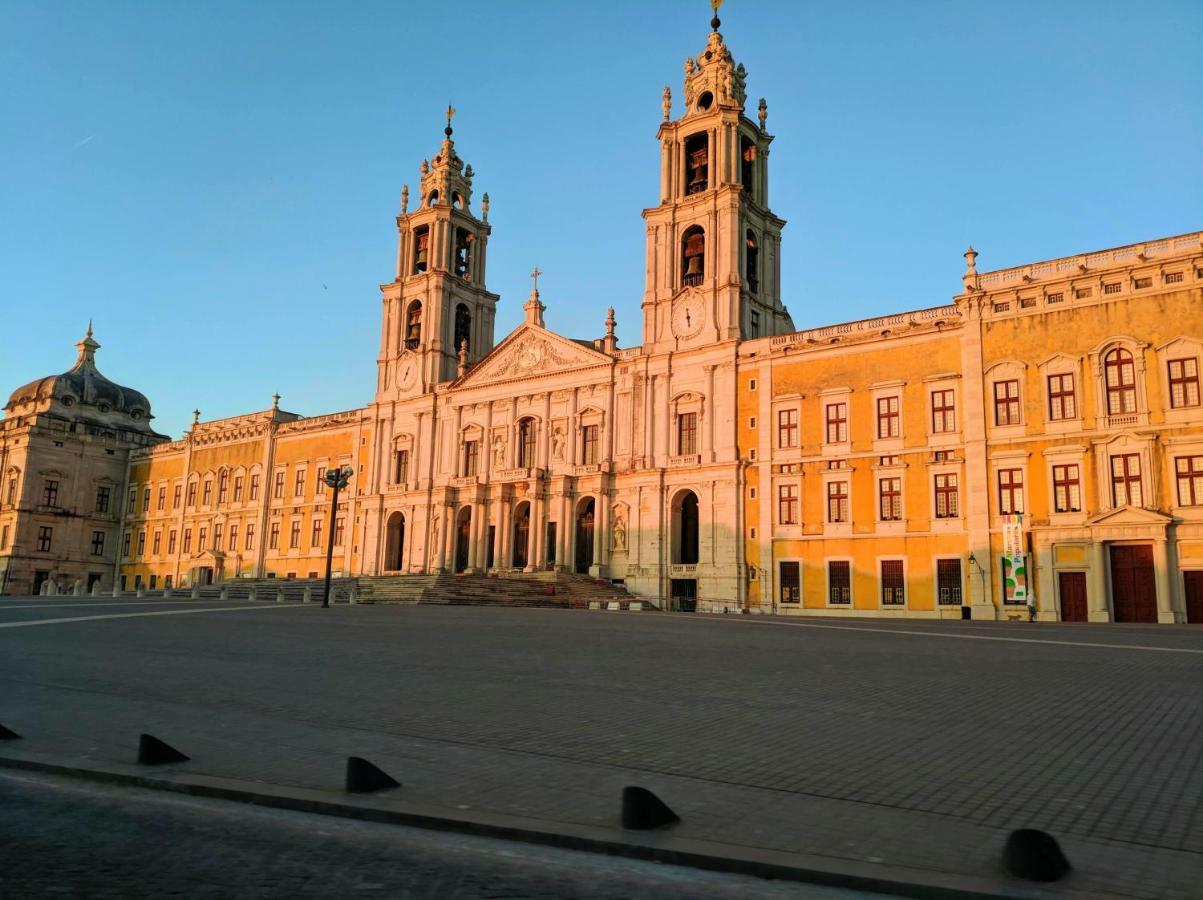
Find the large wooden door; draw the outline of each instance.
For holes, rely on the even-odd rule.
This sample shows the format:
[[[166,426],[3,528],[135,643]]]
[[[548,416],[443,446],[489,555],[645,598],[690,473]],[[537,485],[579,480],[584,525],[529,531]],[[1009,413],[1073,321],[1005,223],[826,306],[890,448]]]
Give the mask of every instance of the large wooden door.
[[[1068,622],[1086,622],[1088,618],[1088,613],[1086,587],[1086,574],[1082,572],[1060,572],[1058,576],[1061,613],[1061,621]]]
[[[1151,545],[1112,545],[1110,549],[1112,594],[1114,621],[1130,623],[1157,623],[1157,614],[1155,577]]]
[[[1187,622],[1194,624],[1203,624],[1203,570],[1184,571],[1185,602]]]

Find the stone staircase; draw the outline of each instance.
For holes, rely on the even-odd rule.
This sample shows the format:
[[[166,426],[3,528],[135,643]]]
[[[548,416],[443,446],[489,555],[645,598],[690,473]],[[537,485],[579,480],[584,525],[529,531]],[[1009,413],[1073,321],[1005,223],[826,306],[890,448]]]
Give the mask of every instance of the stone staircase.
[[[490,575],[465,574],[455,575],[417,575],[360,577],[358,601],[366,603],[420,603],[424,604],[554,608],[588,608],[591,602],[628,604],[633,598],[624,588],[583,576],[561,573],[543,572],[539,573],[509,573]]]

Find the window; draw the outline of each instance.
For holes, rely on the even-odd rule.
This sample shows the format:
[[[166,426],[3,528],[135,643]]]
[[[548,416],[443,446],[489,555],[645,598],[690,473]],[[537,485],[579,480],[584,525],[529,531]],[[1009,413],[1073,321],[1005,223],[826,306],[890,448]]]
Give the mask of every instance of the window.
[[[407,482],[408,476],[409,450],[396,450],[394,453],[394,475],[393,482],[396,484],[403,484]]]
[[[197,483],[194,481],[188,484],[187,493],[187,506],[192,507],[196,506],[197,488]]]
[[[829,481],[827,485],[827,517],[829,523],[847,523],[849,515],[848,481]]]
[[[995,425],[1000,426],[1016,425],[1020,424],[1019,380],[1014,379],[995,382],[993,387],[995,412]]]
[[[339,517],[335,519],[334,532],[334,544],[337,548],[343,546],[345,530],[345,518]]]
[[[149,512],[151,497],[151,489],[148,484],[143,490],[142,501],[142,512],[145,513]]]
[[[300,519],[294,519],[291,523],[289,545],[290,549],[299,549],[300,543],[301,523]]]
[[[420,301],[416,300],[409,305],[406,319],[405,346],[409,349],[417,349],[421,342],[422,316],[422,305]],[[418,236],[420,240],[424,236]]]
[[[1134,279],[1134,283],[1133,285],[1135,289],[1144,289],[1152,286],[1152,278],[1147,276]]]
[[[471,313],[465,304],[461,303],[456,306],[455,317],[455,341],[454,345],[457,353],[466,344],[471,348]]]
[[[780,525],[798,525],[799,501],[799,490],[797,484],[781,484],[778,489],[778,517]]]
[[[282,499],[284,495],[285,472],[281,470],[276,472],[274,477],[273,494],[274,499]]]
[[[9,539],[9,526],[7,525],[0,527],[0,550],[6,549],[8,547]]]
[[[127,502],[127,513],[131,515],[135,513],[137,498],[137,486],[129,488]]]
[[[880,566],[881,578],[881,601],[883,606],[900,606],[905,605],[905,591],[904,568],[903,560],[881,560]]]
[[[942,606],[960,606],[963,600],[961,562],[959,558],[937,559],[937,603]]]
[[[693,412],[677,414],[677,427],[678,451],[679,455],[693,455],[697,453],[696,436],[697,413]]]
[[[1077,416],[1074,378],[1073,374],[1052,374],[1047,377],[1048,391],[1049,415],[1050,421],[1056,421],[1073,419]]]
[[[935,450],[932,454],[932,462],[947,462],[953,460],[954,456],[954,452],[949,450]]]
[[[123,533],[122,544],[122,554],[123,558],[130,558],[131,548],[132,533],[128,530]]]
[[[784,409],[778,411],[778,448],[796,448],[798,444],[798,409]]]
[[[198,552],[203,552],[207,545],[207,527],[200,527],[198,533],[197,548]]]
[[[847,420],[847,402],[841,402],[826,404],[826,443],[842,443],[848,441]]]
[[[162,532],[157,531],[153,534],[152,543],[152,555],[157,557],[160,553]]]
[[[243,498],[244,476],[239,475],[234,478],[233,497],[233,501],[236,503],[241,503]]]
[[[478,455],[479,441],[475,440],[469,440],[464,442],[463,449],[463,476],[476,476],[478,468]]]
[[[229,475],[228,471],[223,471],[219,474],[218,491],[218,503],[224,505],[227,501],[228,497],[229,479]]]
[[[1109,415],[1136,413],[1135,367],[1132,354],[1124,348],[1116,348],[1107,354],[1104,367],[1107,396],[1107,409]]]
[[[755,339],[759,337],[760,325],[760,315],[758,311],[751,310],[749,320],[749,339]]]
[[[280,522],[272,522],[269,531],[269,549],[277,550],[279,546],[280,530]]]
[[[56,507],[58,498],[59,486],[59,480],[45,479],[43,485],[43,492],[42,505],[48,507]]]
[[[211,505],[212,495],[212,479],[204,479],[202,491],[202,504],[207,507]]]
[[[687,180],[685,193],[688,195],[705,191],[708,186],[708,136],[704,133],[694,135],[686,140],[684,146],[686,176]]]
[[[237,551],[238,547],[238,535],[239,529],[237,524],[231,524],[229,532],[228,545],[228,550],[232,552]]]
[[[1168,365],[1170,392],[1170,404],[1172,408],[1195,407],[1200,405],[1200,394],[1197,358],[1192,357],[1181,359],[1169,360]]]
[[[1080,476],[1079,465],[1075,464],[1053,465],[1054,505],[1054,511],[1060,513],[1081,511],[1080,482]]]
[[[213,525],[213,549],[216,551],[221,551],[223,544],[224,525],[220,522]]]
[[[1128,505],[1142,506],[1142,487],[1139,454],[1123,454],[1111,457],[1111,467],[1113,494],[1113,505],[1117,507]]]
[[[245,531],[244,548],[246,551],[250,551],[254,550],[255,542],[255,525],[252,523],[247,523]]]
[[[933,390],[931,394],[932,418],[932,433],[950,433],[956,431],[955,412],[955,394],[953,389]]]
[[[879,478],[879,512],[881,521],[902,521],[902,513],[901,478],[895,477]]]
[[[176,552],[177,542],[177,531],[173,529],[168,532],[168,547],[167,551],[169,556],[174,556]]]
[[[429,245],[430,239],[429,226],[422,226],[414,230],[414,249],[413,274],[421,274],[427,271],[429,256]]]
[[[789,562],[782,561],[779,565],[780,575],[779,579],[780,589],[780,603],[800,603],[800,582],[801,578],[800,563],[795,561]]]
[[[749,291],[754,294],[758,293],[759,280],[758,275],[758,243],[752,230],[748,229],[745,235],[745,263],[746,281]],[[752,323],[754,332],[758,332],[759,320],[758,312],[752,311]],[[752,337],[756,337],[759,335],[753,332]]]
[[[322,545],[322,520],[315,517],[312,522],[311,529],[311,548],[320,548]]]
[[[878,439],[895,438],[900,437],[900,423],[899,406],[900,398],[896,396],[882,397],[877,399],[877,435]]]
[[[1103,286],[1103,291],[1104,295],[1111,295],[1119,293],[1121,290],[1121,282],[1114,282],[1112,283],[1105,283]]]
[[[757,425],[757,417],[753,416],[749,418],[749,429],[756,429]]]
[[[91,543],[91,555],[96,556],[103,556],[105,544],[105,532],[101,531],[93,531]]]
[[[1092,297],[1093,289],[1090,287],[1076,289],[1074,292],[1075,299],[1083,299]]]
[[[935,514],[937,519],[953,519],[959,517],[959,502],[958,477],[956,473],[941,473],[934,476],[935,501]]]
[[[6,504],[12,506],[15,502],[17,483],[17,478],[15,475],[10,477],[7,485]]]
[[[166,505],[167,487],[164,485],[159,487],[156,505],[157,511],[165,511]]]
[[[526,418],[519,422],[518,467],[525,468],[534,467],[536,460],[536,422],[530,418]]]
[[[111,497],[111,488],[107,486],[100,486],[97,490],[95,509],[95,513],[102,514],[109,512]]]
[[[294,481],[294,497],[300,498],[304,496],[305,492],[305,487],[306,471],[303,469],[299,469],[295,472]]]
[[[145,553],[146,537],[146,530],[140,530],[138,534],[137,543],[136,557],[139,558],[143,557]]]
[[[686,230],[682,238],[682,286],[699,286],[703,282],[705,267],[705,234],[700,226],[694,226]]]
[[[598,425],[594,424],[582,426],[582,463],[586,465],[592,465],[598,463]]]
[[[1063,302],[1064,298],[1064,292],[1048,293],[1046,300],[1046,304],[1058,304]]]
[[[317,468],[315,484],[315,496],[324,496],[326,486],[325,479],[327,469],[324,465]]]
[[[998,469],[999,512],[1004,515],[1024,512],[1023,495],[1023,470],[1018,468]]]
[[[1203,456],[1176,457],[1175,466],[1178,494],[1178,502],[1180,506],[1198,506],[1203,505]]]
[[[186,555],[191,552],[192,538],[192,528],[185,528],[183,534],[183,553]]]
[[[828,565],[828,602],[832,605],[849,605],[851,600],[850,562],[844,560],[829,560]]]
[[[155,590],[157,585],[157,574],[151,574],[149,577],[149,590]]]
[[[48,526],[40,526],[38,530],[37,543],[37,548],[39,552],[46,552],[50,551],[52,542],[52,527]]]
[[[251,475],[249,489],[249,501],[256,501],[259,495],[260,479],[260,475],[257,473]]]

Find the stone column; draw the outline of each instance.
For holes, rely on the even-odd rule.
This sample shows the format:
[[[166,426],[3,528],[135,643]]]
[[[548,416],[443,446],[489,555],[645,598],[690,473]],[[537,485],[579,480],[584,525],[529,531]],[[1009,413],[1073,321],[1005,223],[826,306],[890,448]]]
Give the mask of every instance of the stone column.
[[[714,439],[715,400],[714,396],[715,384],[714,372],[716,366],[706,365],[706,397],[703,411],[702,432],[701,438],[702,444],[702,464],[711,463],[715,461]]]
[[[546,500],[543,494],[537,491],[531,502],[531,512],[528,559],[528,568],[533,571],[541,571],[543,567],[543,547],[545,543],[546,519],[545,512]]]
[[[466,566],[466,571],[476,571],[478,564],[479,554],[479,543],[476,539],[480,521],[480,505],[472,502],[469,506],[470,512],[468,542]]]
[[[499,499],[497,506],[497,517],[498,521],[497,536],[497,544],[495,550],[495,567],[502,569],[509,568],[511,564],[510,548],[511,540],[511,529],[510,522],[512,509],[510,502],[505,499]]]
[[[1155,539],[1153,547],[1155,576],[1156,598],[1158,614],[1158,622],[1162,624],[1173,624],[1186,620],[1175,613],[1171,583],[1172,572],[1170,568],[1167,538],[1163,536]]]
[[[445,536],[452,529],[447,515],[448,507],[441,503],[431,507],[439,511],[438,520],[439,533],[434,536],[436,544],[435,551],[435,568],[438,573],[446,570],[446,558],[445,549],[446,545]]]
[[[1108,602],[1107,589],[1108,579],[1106,570],[1107,556],[1104,542],[1093,535],[1089,550],[1089,570],[1087,574],[1088,622],[1111,622],[1111,616]]]
[[[1048,621],[1055,622],[1060,620],[1059,606],[1055,588],[1053,548],[1051,544],[1037,541],[1034,546],[1034,564],[1036,569],[1034,583],[1036,587],[1035,598],[1038,609],[1037,616],[1038,621]]]
[[[570,390],[568,413],[568,432],[565,452],[566,456],[565,464],[569,467],[577,464],[582,460],[578,448],[578,440],[579,424],[577,416],[578,412],[578,393],[575,387]]]
[[[610,559],[610,548],[611,540],[610,529],[611,521],[609,492],[603,488],[599,493],[597,517],[599,526],[598,531],[600,535],[599,546],[599,555],[594,558],[599,564],[599,576],[603,577],[607,576]]]
[[[574,567],[569,555],[571,544],[571,531],[575,526],[572,500],[566,483],[560,499],[561,512],[557,540],[559,547],[557,554],[558,567],[563,571],[572,571]]]

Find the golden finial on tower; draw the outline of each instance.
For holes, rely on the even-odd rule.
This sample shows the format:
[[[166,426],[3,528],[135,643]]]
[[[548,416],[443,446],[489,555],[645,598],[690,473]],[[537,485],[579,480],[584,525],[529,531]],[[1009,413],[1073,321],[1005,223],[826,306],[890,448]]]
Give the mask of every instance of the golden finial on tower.
[[[453,118],[456,112],[455,108],[449,104],[446,111],[446,116],[447,124],[445,130],[445,134],[449,139],[453,132],[451,124]]]
[[[721,24],[721,22],[718,16],[718,11],[724,0],[710,0],[713,16],[710,23],[713,30],[717,32]]]

